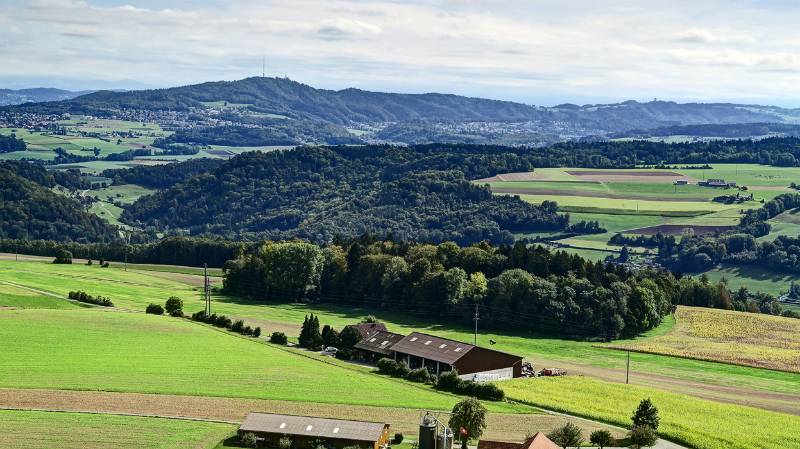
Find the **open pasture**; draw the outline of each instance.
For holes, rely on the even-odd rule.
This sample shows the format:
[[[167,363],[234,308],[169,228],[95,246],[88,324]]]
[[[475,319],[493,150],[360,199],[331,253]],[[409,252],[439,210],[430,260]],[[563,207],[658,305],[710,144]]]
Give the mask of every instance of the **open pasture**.
[[[800,414],[800,374],[651,354],[633,353],[631,359],[636,373],[631,382],[641,385],[670,385],[675,391],[728,402],[743,403]],[[141,311],[150,302],[163,303],[169,296],[176,295],[184,300],[186,312],[192,313],[203,309],[201,294],[202,277],[189,274],[131,269],[127,272],[117,269],[121,264],[114,263],[110,269],[81,265],[54,265],[44,262],[17,262],[0,260],[0,278],[35,287],[65,296],[71,290],[83,290],[95,295],[109,296],[116,306]],[[472,341],[474,331],[466,326],[432,322],[424,317],[372,308],[347,307],[321,304],[291,304],[262,302],[213,294],[213,310],[261,328],[263,332],[283,331],[293,339],[297,336],[304,316],[310,313],[319,314],[320,322],[339,328],[357,321],[369,314],[374,314],[393,331],[400,333],[414,331],[427,332],[462,341]],[[479,345],[489,346],[489,339],[496,342],[495,349],[524,356],[538,367],[555,366],[606,380],[624,383],[626,356],[624,352],[608,348],[598,347],[593,343],[560,339],[554,336],[482,329],[478,337]],[[671,325],[666,320],[658,330]]]
[[[235,431],[236,427],[232,424],[172,419],[101,414],[54,412],[14,410],[0,410],[0,447],[19,449],[203,449],[212,448],[227,435]]]
[[[449,409],[457,400],[457,396],[436,392],[430,388],[375,375],[365,368],[337,363],[320,363],[319,359],[243,337],[237,337],[219,330],[178,318],[92,309],[76,310],[5,310],[0,313],[0,339],[5,342],[0,358],[0,386],[6,388],[38,388],[175,394],[179,395],[233,397],[311,402]],[[516,410],[510,404],[494,403],[487,406],[496,411]]]
[[[611,344],[606,346],[627,350],[670,355],[794,372],[800,373],[800,320],[790,318],[713,309],[679,306],[675,316],[676,324],[670,331],[662,335],[625,344]]]
[[[800,425],[800,417],[786,414],[771,412],[749,407],[715,402],[696,398],[660,389],[604,382],[581,376],[567,376],[554,378],[518,379],[503,383],[502,387],[510,399],[529,404],[553,409],[622,426],[629,426],[631,417],[640,400],[650,398],[659,410],[660,421],[659,434],[671,440],[699,449],[766,449],[800,447],[800,435],[795,431]]]
[[[784,274],[765,269],[758,266],[751,265],[743,266],[718,267],[705,272],[711,282],[717,283],[724,278],[731,289],[736,290],[741,287],[746,287],[751,291],[765,292],[775,296],[779,296],[787,292],[792,280],[797,281],[796,276],[789,274]]]
[[[69,309],[80,308],[77,304],[71,302],[48,296],[29,290],[0,282],[0,308],[40,308]]]

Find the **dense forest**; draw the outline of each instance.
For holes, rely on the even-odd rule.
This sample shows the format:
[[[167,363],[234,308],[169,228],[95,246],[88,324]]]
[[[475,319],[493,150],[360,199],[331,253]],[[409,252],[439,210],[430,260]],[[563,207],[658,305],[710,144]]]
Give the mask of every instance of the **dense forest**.
[[[299,121],[283,119],[260,120],[261,127],[231,126],[197,127],[178,130],[170,136],[158,139],[154,142],[154,146],[162,148],[170,148],[176,144],[199,145],[253,146],[276,146],[297,145],[303,143],[322,143],[335,145],[346,144],[360,144],[365,143],[342,128],[322,122]]]
[[[745,290],[731,293],[724,284],[714,285],[704,278],[676,278],[667,272],[654,270],[631,270],[621,265],[589,261],[562,251],[553,252],[541,247],[518,243],[512,246],[492,247],[485,242],[463,248],[451,242],[436,245],[392,242],[364,237],[323,247],[303,242],[268,242],[225,265],[224,289],[231,293],[269,301],[315,301],[377,309],[393,309],[433,316],[469,324],[477,302],[484,326],[607,340],[636,335],[655,326],[679,304],[757,311],[776,314],[781,313],[780,305],[770,295],[752,295]]]
[[[117,229],[95,215],[87,212],[79,202],[56,193],[50,190],[59,180],[66,183],[80,183],[68,173],[54,175],[49,173],[39,166],[22,162],[5,162],[0,165],[0,238],[27,239],[42,239],[58,241],[71,241],[104,242],[117,238]]]
[[[24,151],[27,149],[27,145],[25,143],[22,139],[16,137],[16,135],[12,133],[11,135],[0,135],[0,153],[6,153],[18,151]]]
[[[153,226],[158,229],[188,229],[193,234],[211,234],[229,238],[272,239],[302,238],[317,242],[331,242],[337,235],[354,236],[371,233],[408,240],[469,243],[486,240],[496,243],[509,243],[515,240],[512,233],[564,229],[568,224],[568,216],[558,214],[554,202],[535,207],[512,196],[493,196],[488,188],[476,185],[465,179],[465,172],[471,177],[525,167],[516,155],[502,152],[484,152],[482,147],[445,149],[376,146],[372,147],[310,147],[287,151],[267,153],[253,152],[235,157],[216,168],[193,177],[168,189],[140,199],[124,211],[122,220],[144,226]]]
[[[142,165],[124,169],[108,169],[101,172],[101,176],[111,178],[115,184],[137,184],[146,187],[157,189],[165,189],[194,176],[217,168],[223,164],[223,160],[206,158],[197,158],[178,163],[150,166]]]
[[[126,260],[133,263],[167,264],[200,267],[206,264],[210,267],[220,268],[229,260],[237,258],[255,246],[255,242],[233,242],[224,240],[180,237],[168,237],[152,243],[128,244],[121,239],[106,243],[57,242],[50,240],[34,240],[0,239],[0,252],[18,252],[30,255],[56,257],[61,250],[66,250],[77,258],[122,262]]]

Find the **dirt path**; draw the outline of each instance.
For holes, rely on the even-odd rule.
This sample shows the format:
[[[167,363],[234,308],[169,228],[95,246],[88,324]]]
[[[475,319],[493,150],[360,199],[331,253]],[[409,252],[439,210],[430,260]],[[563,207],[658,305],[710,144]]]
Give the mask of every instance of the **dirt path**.
[[[419,428],[420,411],[412,409],[311,403],[284,401],[232,398],[206,397],[88,391],[9,389],[0,389],[0,409],[85,412],[202,420],[218,422],[240,423],[249,412],[266,412],[361,420],[384,420],[392,424],[392,431],[401,432],[409,436],[416,435]],[[569,420],[579,425],[587,433],[602,428],[610,430],[617,436],[623,436],[624,432],[614,427],[581,419],[554,414],[505,414],[491,413],[488,418],[486,438],[513,440],[523,440],[529,430],[547,432]]]

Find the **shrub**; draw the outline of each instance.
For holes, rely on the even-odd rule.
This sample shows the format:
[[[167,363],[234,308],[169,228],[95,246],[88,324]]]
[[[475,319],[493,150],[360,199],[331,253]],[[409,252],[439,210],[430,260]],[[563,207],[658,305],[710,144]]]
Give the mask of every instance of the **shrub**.
[[[253,334],[253,330],[251,326],[247,325],[248,326],[245,326],[241,332],[244,335],[248,336],[252,336]]]
[[[440,390],[451,392],[457,392],[461,390],[461,387],[464,381],[458,377],[458,374],[456,370],[453,370],[440,374],[436,382],[435,387]]]
[[[208,317],[206,316],[205,311],[199,311],[191,315],[191,319],[194,321],[199,321],[204,322],[206,321]]]
[[[423,383],[427,383],[430,379],[430,375],[427,369],[423,367],[424,368],[420,368],[412,370],[405,376],[406,380],[414,382]]]
[[[110,266],[109,262],[105,262],[101,264],[101,267],[104,268],[109,268]]]
[[[583,444],[583,437],[581,429],[576,425],[571,422],[568,422],[562,426],[555,429],[548,434],[547,437],[559,446],[564,448],[571,447],[577,447]]]
[[[405,361],[401,361],[397,363],[397,368],[395,374],[393,375],[394,377],[405,378],[411,371],[408,365]]]
[[[238,320],[234,322],[230,325],[230,330],[234,332],[241,333],[244,329],[244,323],[242,320]]]
[[[394,376],[398,369],[398,364],[395,360],[387,358],[381,358],[377,363],[378,373],[386,375]]]
[[[404,439],[404,435],[401,433],[395,433],[393,440],[393,444],[398,444],[398,445],[402,443]]]
[[[481,383],[460,379],[456,370],[452,370],[441,374],[436,381],[435,388],[440,390],[462,395],[472,396],[479,399],[495,401],[502,401],[505,397],[504,391],[494,384],[488,383]]]
[[[93,263],[92,259],[88,259],[86,265],[90,266],[94,264]]]
[[[170,316],[175,317],[183,317],[184,315],[182,310],[181,309],[177,309],[170,312],[169,313]]]
[[[282,345],[286,345],[288,341],[287,336],[282,332],[273,332],[270,338],[270,342],[273,343]]]
[[[607,430],[595,430],[590,435],[590,442],[601,449],[614,443],[614,439],[611,433]]]
[[[293,444],[293,442],[291,438],[287,436],[283,436],[285,437],[280,438],[278,444],[278,449],[291,449]]]
[[[656,433],[650,426],[644,425],[640,425],[632,427],[632,428],[628,436],[631,447],[635,448],[650,447],[656,444],[658,438]]]
[[[258,448],[258,443],[255,433],[247,432],[242,435],[240,442],[242,447],[249,448]]]
[[[56,254],[56,256],[52,263],[55,264],[72,264],[72,258],[73,256],[71,252],[63,249],[59,249]]]
[[[147,314],[162,315],[164,314],[164,308],[160,305],[151,303],[147,306],[146,311]]]
[[[114,307],[113,302],[109,298],[100,296],[94,297],[82,291],[70,291],[67,298],[81,302],[86,303],[108,307]]]
[[[262,332],[260,327],[256,327],[253,331],[252,336],[257,338],[260,337],[261,333]]]
[[[166,302],[164,307],[167,313],[171,314],[175,311],[182,310],[183,306],[183,301],[179,297],[173,296],[168,298]]]

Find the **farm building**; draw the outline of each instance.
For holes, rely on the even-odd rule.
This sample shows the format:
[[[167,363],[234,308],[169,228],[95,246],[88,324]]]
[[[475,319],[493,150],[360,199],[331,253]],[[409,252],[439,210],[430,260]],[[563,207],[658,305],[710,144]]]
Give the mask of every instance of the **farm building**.
[[[346,325],[344,329],[349,328],[353,328],[357,329],[360,335],[362,340],[366,339],[367,337],[376,332],[381,331],[386,332],[387,330],[386,326],[382,323],[357,323],[359,324]]]
[[[356,421],[276,414],[258,413],[249,413],[239,430],[240,436],[246,433],[254,433],[262,447],[278,447],[280,438],[287,437],[292,439],[292,448],[308,448],[313,449],[314,445],[318,440],[322,440],[326,445],[330,445],[339,449],[350,446],[357,446],[363,449],[377,449],[387,446],[389,435],[389,424],[372,422]]]
[[[503,442],[484,440],[480,440],[478,444],[478,449],[559,449],[561,448],[557,445],[541,432],[537,432],[533,437],[529,438],[524,443],[513,443]]]
[[[414,369],[424,367],[435,374],[456,369],[462,378],[473,380],[497,380],[521,377],[522,373],[522,357],[517,356],[460,342],[417,332],[414,332],[395,343],[391,348],[396,361],[406,361],[410,368]]]
[[[736,182],[727,182],[723,179],[707,179],[709,180],[697,182],[699,186],[712,187],[719,187],[723,188],[732,187],[736,187]]]
[[[361,360],[376,361],[382,357],[393,358],[392,346],[404,338],[404,335],[385,331],[378,331],[368,336],[357,343],[354,347],[359,351],[358,355]]]
[[[689,183],[690,182],[686,179],[679,179],[674,182],[675,185],[688,185]]]

